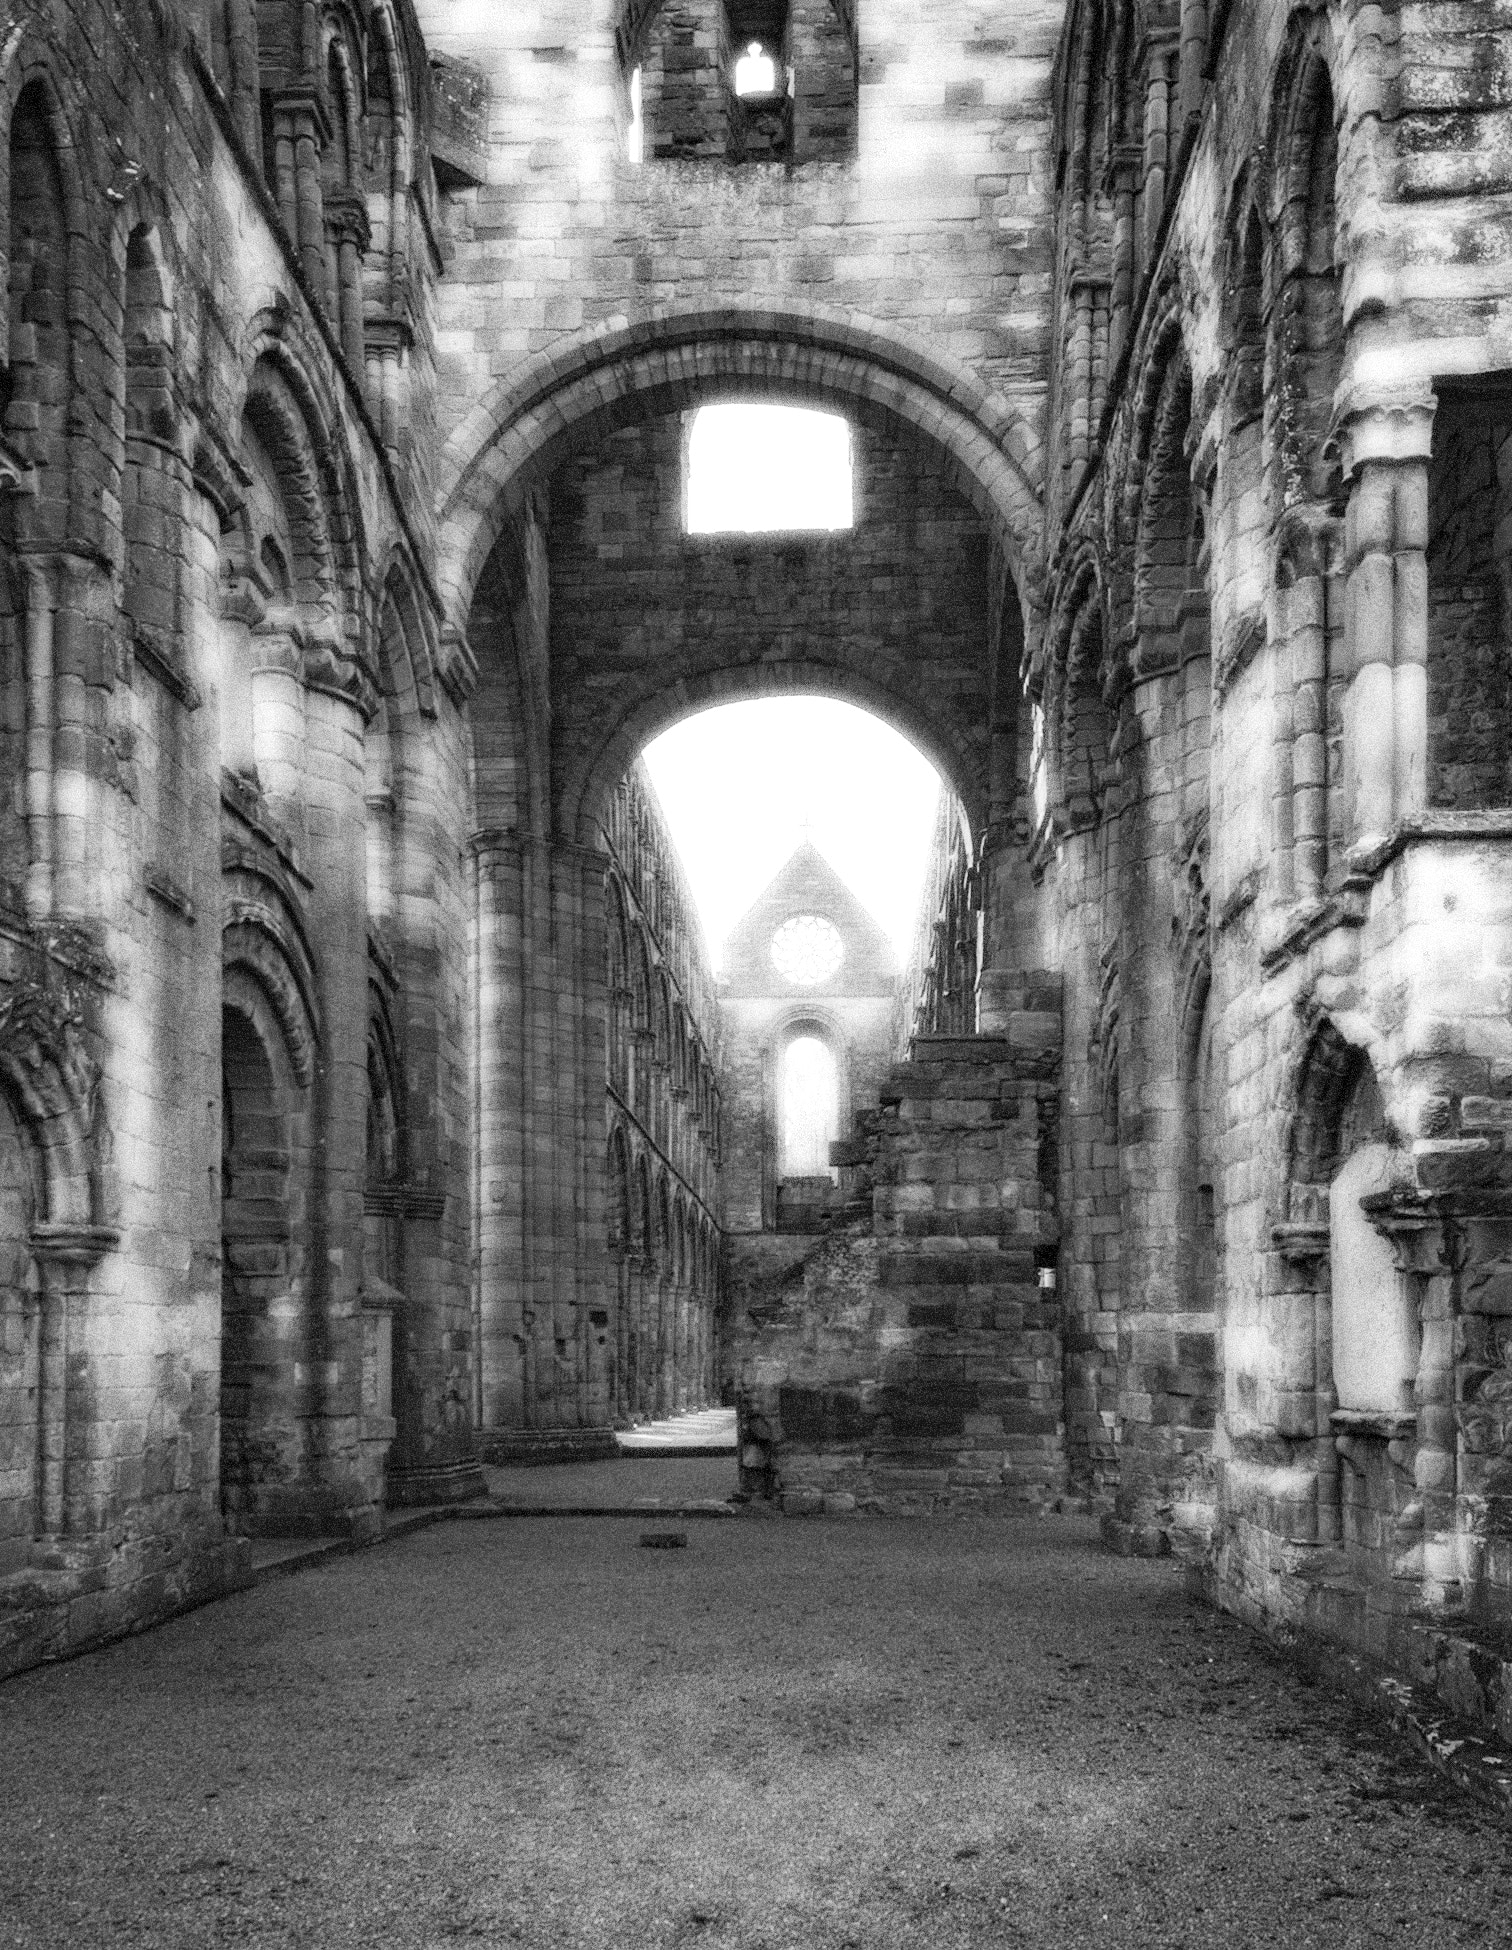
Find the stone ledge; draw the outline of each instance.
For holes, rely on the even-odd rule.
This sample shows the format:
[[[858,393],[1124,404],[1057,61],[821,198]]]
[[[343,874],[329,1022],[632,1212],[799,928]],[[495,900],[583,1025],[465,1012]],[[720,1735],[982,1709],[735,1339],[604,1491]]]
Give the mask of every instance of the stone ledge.
[[[477,1438],[478,1456],[481,1464],[526,1466],[589,1460],[614,1460],[619,1453],[613,1429],[608,1427],[576,1428],[561,1427],[532,1430],[481,1430]]]

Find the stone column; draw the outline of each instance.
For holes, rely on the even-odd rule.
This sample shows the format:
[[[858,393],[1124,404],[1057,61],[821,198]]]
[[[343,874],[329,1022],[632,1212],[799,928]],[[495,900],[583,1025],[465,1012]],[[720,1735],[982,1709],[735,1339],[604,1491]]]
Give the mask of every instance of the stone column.
[[[308,287],[333,315],[336,310],[326,255],[321,162],[324,113],[314,88],[302,86],[280,92],[273,101],[274,153],[274,192],[285,228],[298,253]]]
[[[575,1428],[590,1411],[595,1427],[608,1420],[607,1405],[600,1397],[588,1412],[581,1366],[594,1312],[605,1308],[603,854],[593,848],[500,835],[479,856],[480,1081],[478,1094],[484,1413],[485,1430]],[[498,1358],[511,1332],[522,1350],[519,1399],[511,1404]],[[507,1183],[514,1158],[518,1160],[518,1191]],[[516,1065],[503,1054],[511,1042],[519,1052]],[[512,1213],[515,1249],[509,1252]]]
[[[480,1344],[475,1354],[480,1370],[484,1430],[528,1428],[527,1404],[533,1404],[533,1361],[529,1354],[535,1311],[529,1303],[531,1261],[524,1165],[527,1079],[533,1075],[532,1053],[525,1045],[523,1017],[523,961],[524,957],[522,843],[518,834],[494,829],[473,834],[469,843],[474,869],[476,972],[475,1212]]]
[[[630,1410],[628,1362],[629,1358],[631,1267],[627,1252],[623,1246],[616,1255],[615,1274],[615,1305],[613,1343],[615,1354],[611,1409],[613,1419],[617,1424],[626,1418]]]
[[[38,1342],[38,1467],[36,1471],[39,1533],[47,1539],[89,1535],[107,1520],[110,1498],[93,1476],[91,1465],[96,1446],[79,1432],[93,1406],[86,1371],[75,1374],[70,1345],[72,1319],[88,1295],[90,1270],[118,1240],[114,1230],[97,1226],[46,1222],[33,1228],[30,1244],[39,1269],[41,1284]]]
[[[1432,393],[1356,403],[1346,420],[1346,472],[1351,484],[1345,531],[1346,596],[1344,670],[1347,686],[1343,707],[1345,816],[1349,860],[1367,870],[1394,833],[1421,811],[1426,797],[1427,479],[1434,402]]]
[[[1310,511],[1290,522],[1277,572],[1276,607],[1280,646],[1274,732],[1276,742],[1274,840],[1278,903],[1309,909],[1324,897],[1328,864],[1328,636],[1337,524],[1322,511]]]
[[[26,704],[26,751],[25,806],[30,847],[25,896],[27,918],[34,923],[51,917],[54,899],[54,857],[53,808],[55,707],[54,696],[54,623],[55,579],[50,561],[26,554],[20,558],[26,601],[24,652]]]
[[[371,230],[365,199],[354,190],[327,200],[324,216],[332,237],[336,260],[336,321],[344,355],[354,376],[360,379],[366,372],[366,348],[363,311],[362,260],[370,242]]]
[[[313,1092],[310,1284],[304,1349],[308,1382],[308,1468],[339,1519],[360,1532],[375,1525],[380,1482],[363,1476],[360,1425],[363,1340],[361,1311],[366,1161],[368,975],[366,900],[364,722],[369,699],[361,672],[333,646],[307,653],[305,669],[303,797],[307,870],[317,891],[309,923],[322,1015],[322,1047]]]
[[[1180,0],[1180,113],[1183,126],[1200,116],[1207,54],[1208,0]]]
[[[404,368],[412,337],[409,327],[400,320],[375,318],[366,324],[364,339],[367,395],[370,409],[378,424],[384,448],[392,455],[397,453],[400,445],[401,395]]]
[[[220,758],[222,767],[250,780],[257,776],[253,734],[252,639],[267,613],[265,600],[250,578],[243,574],[224,591],[220,611],[220,651],[217,689],[220,719]]]
[[[662,1270],[656,1281],[655,1384],[653,1412],[659,1420],[674,1413],[675,1401],[673,1382],[673,1328],[675,1292],[669,1272]]]
[[[1172,73],[1178,56],[1175,41],[1160,40],[1148,47],[1144,123],[1144,180],[1141,211],[1142,229],[1142,263],[1152,263],[1164,207],[1169,159],[1169,128]]]
[[[100,835],[91,831],[89,749],[91,710],[88,691],[102,689],[106,678],[91,631],[90,600],[100,566],[86,558],[65,552],[57,558],[54,585],[59,602],[54,619],[53,863],[55,912],[73,919],[97,913],[94,866]]]
[[[1116,151],[1112,166],[1114,202],[1113,265],[1110,299],[1111,318],[1110,337],[1110,359],[1117,363],[1130,326],[1135,275],[1136,237],[1135,202],[1140,156],[1134,146],[1125,144]]]
[[[247,644],[251,750],[255,776],[276,817],[297,834],[302,826],[301,805],[307,777],[305,697],[301,676],[303,658],[297,622],[289,611],[269,610]]]

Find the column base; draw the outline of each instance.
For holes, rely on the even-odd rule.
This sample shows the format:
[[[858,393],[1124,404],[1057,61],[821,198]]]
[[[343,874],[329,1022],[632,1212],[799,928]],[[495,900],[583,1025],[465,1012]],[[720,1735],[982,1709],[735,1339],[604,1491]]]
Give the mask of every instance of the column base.
[[[385,1478],[385,1507],[390,1508],[409,1508],[465,1502],[488,1496],[488,1486],[476,1457],[444,1462],[389,1465]]]
[[[562,1427],[527,1430],[485,1429],[478,1432],[477,1445],[481,1461],[496,1465],[529,1465],[614,1459],[619,1453],[611,1427]]]

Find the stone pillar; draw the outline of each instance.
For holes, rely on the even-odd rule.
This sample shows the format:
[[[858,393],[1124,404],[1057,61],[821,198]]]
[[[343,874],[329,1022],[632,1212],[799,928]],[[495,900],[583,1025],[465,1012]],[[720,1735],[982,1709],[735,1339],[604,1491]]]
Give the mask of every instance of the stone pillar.
[[[88,691],[102,688],[105,678],[92,637],[90,609],[93,586],[100,573],[97,563],[66,552],[58,557],[53,583],[59,603],[54,618],[53,864],[55,912],[72,919],[92,916],[98,911],[94,867],[101,835],[91,830],[89,745],[92,715]]]
[[[82,1431],[92,1409],[86,1364],[75,1362],[71,1348],[73,1318],[88,1295],[90,1270],[118,1240],[115,1231],[97,1226],[44,1223],[33,1228],[30,1245],[39,1269],[41,1285],[38,1342],[38,1467],[36,1472],[39,1534],[46,1539],[89,1535],[107,1521],[110,1498],[94,1478],[91,1466],[96,1449]]]
[[[308,1379],[308,1466],[335,1515],[360,1532],[376,1525],[381,1482],[363,1477],[360,1432],[363,1337],[361,1313],[366,1159],[368,979],[365,834],[364,701],[359,672],[330,650],[308,656],[305,675],[303,792],[306,865],[319,897],[311,905],[309,925],[322,1015],[322,1048],[313,1091],[314,1141],[305,1360]]]
[[[256,762],[253,737],[252,638],[267,613],[264,598],[248,576],[241,576],[224,591],[220,611],[220,650],[217,688],[220,724],[220,760],[223,767],[245,778],[256,779]]]
[[[611,1405],[612,1420],[617,1424],[624,1422],[630,1410],[628,1374],[630,1323],[631,1265],[626,1251],[622,1246],[615,1259],[614,1322],[613,1326],[614,1370]]]
[[[675,1293],[669,1273],[662,1271],[656,1281],[655,1382],[653,1413],[659,1420],[675,1413],[675,1398],[673,1381],[673,1345]]]
[[[603,854],[594,848],[501,835],[478,835],[473,844],[479,867],[479,1217],[484,1454],[500,1454],[509,1432],[607,1427],[609,1406],[582,1374],[593,1313],[607,1311],[605,1235]],[[514,1375],[508,1373],[510,1343],[517,1350]]]
[[[370,409],[378,424],[384,448],[392,455],[399,451],[401,419],[401,393],[406,356],[412,340],[408,326],[398,320],[378,319],[367,322],[364,339],[367,396]]]
[[[371,230],[365,199],[354,190],[328,199],[324,215],[332,237],[336,261],[336,299],[335,318],[343,352],[354,377],[364,377],[367,363],[363,310],[362,260],[370,242]]]
[[[1180,83],[1179,94],[1181,122],[1185,125],[1195,120],[1201,113],[1207,53],[1208,0],[1180,0]]]
[[[25,894],[27,917],[33,924],[52,916],[54,897],[53,785],[54,781],[54,576],[48,560],[27,554],[20,558],[26,601],[24,652],[26,704],[26,753],[25,806],[29,840],[29,858]]]
[[[682,1413],[688,1408],[690,1400],[690,1319],[692,1308],[692,1294],[686,1284],[679,1284],[675,1291],[675,1300],[672,1397],[674,1413]]]
[[[527,1078],[533,1076],[532,1052],[526,1049],[523,1020],[523,843],[515,833],[493,830],[475,833],[469,843],[473,860],[476,919],[476,1003],[475,1188],[477,1277],[479,1284],[479,1362],[484,1430],[528,1428],[527,1407],[534,1399],[532,1363],[528,1357],[533,1326],[524,1167]]]
[[[1277,571],[1276,606],[1280,654],[1274,713],[1275,765],[1273,838],[1277,904],[1309,909],[1324,897],[1328,865],[1328,640],[1338,524],[1319,510],[1291,523]]]
[[[1135,275],[1136,235],[1135,205],[1140,154],[1130,145],[1121,145],[1113,159],[1114,220],[1111,294],[1110,358],[1115,364],[1119,357],[1130,326]]]
[[[1345,530],[1346,597],[1344,670],[1347,686],[1343,707],[1345,820],[1350,861],[1366,870],[1395,833],[1421,811],[1426,797],[1427,477],[1434,400],[1432,394],[1357,403],[1346,421],[1346,471],[1351,483]]]
[[[336,311],[326,255],[321,168],[323,112],[315,89],[303,86],[277,94],[273,107],[274,147],[274,192],[285,228],[298,253],[308,287],[333,315]]]
[[[1165,202],[1169,155],[1169,134],[1171,81],[1177,58],[1177,47],[1171,40],[1154,41],[1148,48],[1144,124],[1144,180],[1141,212],[1142,234],[1142,263],[1152,263]]]
[[[302,653],[292,615],[270,610],[248,642],[248,695],[253,772],[276,817],[297,834],[301,826],[301,807],[307,775],[305,700],[301,677]]]
[[[261,162],[261,139],[259,93],[259,71],[255,8],[255,0],[229,0],[226,19],[230,101],[239,134],[250,156]]]

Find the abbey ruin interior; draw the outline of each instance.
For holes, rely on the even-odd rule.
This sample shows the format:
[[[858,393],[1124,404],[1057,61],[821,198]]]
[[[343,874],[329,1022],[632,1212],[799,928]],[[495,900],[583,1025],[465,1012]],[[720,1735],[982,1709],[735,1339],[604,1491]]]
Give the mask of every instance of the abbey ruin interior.
[[[733,1403],[745,1490],[785,1514],[1090,1511],[1111,1550],[1181,1558],[1217,1606],[1407,1675],[1489,1736],[1511,1737],[1512,1482],[1512,35],[1499,8],[1385,0],[11,0],[0,56],[4,349],[0,452],[0,1672],[67,1654],[237,1587],[258,1536],[381,1534],[385,1511],[473,1497],[486,1463],[595,1455],[638,1419]],[[902,730],[947,785],[915,954],[905,967],[819,855],[794,855],[716,977],[640,753],[660,730],[709,704],[806,692],[850,700]],[[857,513],[838,533],[693,534],[683,518],[687,425],[705,404],[757,400],[826,409],[848,425]],[[845,1122],[821,1156],[773,1151],[773,1066],[797,1036],[829,1053]]]

